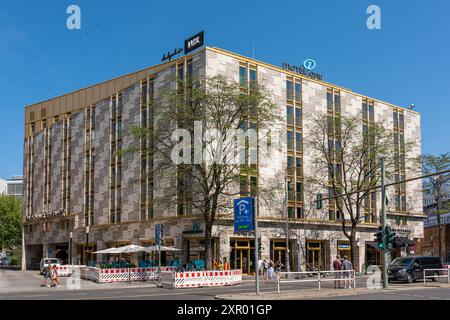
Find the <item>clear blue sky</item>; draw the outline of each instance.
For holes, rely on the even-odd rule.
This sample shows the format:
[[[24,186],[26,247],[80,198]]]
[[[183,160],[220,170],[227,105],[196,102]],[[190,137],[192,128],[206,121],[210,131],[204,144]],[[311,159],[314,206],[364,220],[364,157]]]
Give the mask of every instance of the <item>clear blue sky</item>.
[[[206,30],[206,44],[252,56],[252,38],[255,42],[255,58],[277,65],[286,62],[300,65],[305,58],[314,58],[318,64],[317,71],[327,75],[327,80],[360,93],[403,106],[413,103],[422,115],[423,153],[441,153],[450,151],[450,32],[450,2],[446,0],[415,1],[409,0],[383,1],[335,0],[259,1],[226,0],[218,1],[103,1],[81,0],[25,1],[17,0],[4,3],[0,8],[0,177],[7,178],[22,172],[23,116],[24,106],[158,63],[165,51],[182,46],[184,39],[201,30]],[[366,9],[371,3],[381,6],[382,30],[369,30],[366,26]],[[82,29],[70,31],[66,27],[66,9],[72,3],[81,7]]]

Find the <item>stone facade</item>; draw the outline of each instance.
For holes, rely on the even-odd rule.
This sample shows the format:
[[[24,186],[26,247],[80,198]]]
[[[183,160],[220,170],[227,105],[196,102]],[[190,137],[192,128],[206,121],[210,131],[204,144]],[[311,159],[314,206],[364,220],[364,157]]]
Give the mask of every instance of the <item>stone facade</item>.
[[[123,154],[122,159],[122,180],[121,187],[122,209],[121,223],[110,223],[110,97],[95,104],[94,171],[94,222],[89,229],[89,242],[97,251],[116,243],[131,243],[142,244],[154,240],[155,223],[165,223],[165,237],[172,245],[184,249],[177,255],[185,262],[192,259],[195,246],[200,253],[204,227],[200,215],[177,217],[175,196],[166,200],[176,186],[176,169],[174,165],[154,173],[154,218],[149,220],[141,220],[140,211],[141,188],[140,158],[138,154]],[[46,220],[51,224],[43,230],[43,220],[27,221],[29,213],[24,205],[24,225],[33,227],[26,228],[27,264],[43,255],[56,254],[58,246],[69,242],[69,233],[73,232],[72,260],[78,259],[86,240],[86,229],[84,217],[85,189],[85,111],[81,110],[70,115],[71,145],[70,192],[70,203],[67,215]],[[306,257],[301,253],[313,243],[320,243],[320,253],[317,257],[325,269],[330,268],[333,255],[345,252],[345,244],[347,240],[341,231],[339,222],[327,220],[328,210],[315,210],[312,198],[318,192],[305,185],[303,211],[306,219],[294,219],[289,223],[291,260],[293,266],[304,265]],[[207,48],[192,55],[193,76],[212,76],[220,74],[234,81],[239,81],[239,63],[245,61],[257,66],[258,81],[269,90],[278,111],[284,118],[273,127],[285,137],[286,127],[286,72],[278,68],[217,49]],[[262,249],[262,257],[270,257],[284,251],[275,247],[285,241],[285,221],[281,203],[265,203],[261,201],[259,214]],[[303,138],[308,137],[312,116],[327,113],[327,88],[336,86],[298,76],[302,81],[302,98]],[[412,240],[423,236],[423,223],[421,187],[419,181],[407,185],[407,223],[397,226],[395,207],[388,207],[390,223]],[[216,257],[225,257],[232,260],[247,249],[237,249],[235,240],[250,241],[251,235],[234,234],[232,216],[228,216],[216,222],[213,231]],[[121,92],[123,101],[123,144],[125,148],[139,145],[138,141],[126,134],[132,127],[141,124],[140,103],[140,83],[133,83]],[[57,122],[51,128],[52,153],[51,192],[51,210],[58,210],[62,208],[61,190],[63,141],[61,123]],[[34,148],[32,186],[33,214],[38,217],[43,214],[43,173],[44,155],[42,149],[45,134],[39,133],[32,138]],[[265,186],[283,184],[287,160],[286,141],[281,139],[281,149],[273,151],[271,163],[260,165],[259,183]],[[416,144],[407,152],[410,159],[420,155],[420,117],[417,113],[405,110],[405,139]],[[366,244],[372,240],[377,224],[365,223],[358,228],[356,236],[358,240],[356,268],[360,269],[366,260]],[[155,99],[164,88],[175,88],[176,65],[170,65],[152,75],[154,85]],[[357,115],[361,112],[362,96],[345,89],[338,88],[341,93],[342,112]],[[392,115],[393,106],[375,100],[375,120],[383,123],[389,128],[393,128]],[[304,148],[302,155],[304,177],[327,175],[325,167],[322,171],[313,168],[311,164],[314,155],[312,150]],[[418,170],[408,169],[407,176],[411,177],[419,174]],[[28,162],[28,149],[25,142],[24,167]],[[27,204],[27,190],[24,190],[24,204]],[[284,193],[280,192],[275,198],[283,199]],[[31,178],[25,175],[25,183]],[[155,165],[162,159],[155,159]],[[314,255],[312,245],[310,254]],[[231,203],[232,199],[223,199]],[[155,117],[159,116],[155,109]]]

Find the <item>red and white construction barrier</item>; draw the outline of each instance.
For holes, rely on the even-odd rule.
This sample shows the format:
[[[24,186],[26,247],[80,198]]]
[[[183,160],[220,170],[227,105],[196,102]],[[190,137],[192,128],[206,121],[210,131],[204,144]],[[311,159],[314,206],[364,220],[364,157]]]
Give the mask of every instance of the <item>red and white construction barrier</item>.
[[[207,271],[185,272],[173,273],[173,286],[169,285],[167,281],[167,273],[165,279],[165,282],[163,278],[163,286],[166,282],[169,287],[178,288],[206,287],[235,285],[242,282],[242,270],[230,270],[228,271]]]
[[[73,272],[73,267],[75,266],[70,266],[64,265],[66,266],[62,266],[56,267],[56,271],[57,270],[59,276],[62,277],[70,276]]]
[[[99,278],[98,282],[103,283],[120,282],[133,281],[154,280],[158,279],[158,267],[152,267],[150,268],[136,268],[112,269],[99,269]],[[172,272],[176,271],[176,267],[161,267],[161,272]]]

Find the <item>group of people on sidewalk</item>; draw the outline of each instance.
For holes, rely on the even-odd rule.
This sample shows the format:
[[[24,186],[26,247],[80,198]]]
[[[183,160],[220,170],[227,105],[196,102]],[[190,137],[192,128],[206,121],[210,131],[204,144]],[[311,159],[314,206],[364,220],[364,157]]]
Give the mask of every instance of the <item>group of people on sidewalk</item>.
[[[260,269],[262,266],[263,275],[263,279],[266,280],[275,280],[278,278],[276,277],[279,272],[281,272],[281,269],[284,265],[279,261],[278,260],[275,264],[271,259],[264,259],[260,264]]]
[[[351,280],[352,276],[351,274],[351,270],[353,270],[353,266],[351,262],[347,258],[347,256],[343,256],[342,260],[339,255],[337,255],[335,260],[334,260],[332,265],[335,272],[335,279],[339,279],[343,278],[344,286],[345,289],[350,289],[351,287]],[[340,289],[341,287],[341,281],[343,280],[335,280],[335,289]]]
[[[43,273],[44,279],[42,284],[41,285],[42,287],[46,286],[47,287],[61,287],[60,283],[59,276],[56,265],[53,265],[49,264],[48,267],[44,267]],[[47,282],[50,281],[50,283]]]
[[[223,271],[227,271],[230,270],[230,265],[226,259],[225,257],[222,261],[222,258],[220,258],[218,262],[215,260],[213,260],[213,270]]]

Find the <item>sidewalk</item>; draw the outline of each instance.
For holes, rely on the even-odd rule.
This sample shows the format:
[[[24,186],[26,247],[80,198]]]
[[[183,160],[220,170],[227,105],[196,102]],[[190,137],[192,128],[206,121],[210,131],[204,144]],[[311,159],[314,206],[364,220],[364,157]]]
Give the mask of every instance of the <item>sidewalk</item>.
[[[61,287],[55,287],[49,288],[40,286],[43,281],[43,277],[39,275],[37,271],[12,271],[0,270],[0,293],[15,293],[32,292],[59,291],[93,290],[116,289],[135,288],[156,287],[156,282],[132,282],[110,283],[98,284],[88,280],[80,279],[80,289],[70,289],[67,285],[68,277],[60,277]]]
[[[429,283],[426,285],[409,285],[394,287],[390,287],[387,289],[370,289],[366,288],[346,289],[324,289],[320,290],[314,289],[292,290],[288,290],[277,293],[276,291],[266,292],[261,292],[258,296],[254,293],[243,293],[233,294],[217,295],[214,299],[223,300],[291,300],[314,299],[333,297],[346,296],[384,292],[390,292],[406,290],[416,290],[434,288],[450,288],[450,284],[442,283]]]

